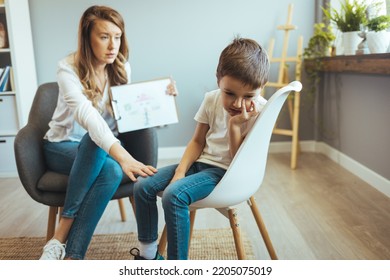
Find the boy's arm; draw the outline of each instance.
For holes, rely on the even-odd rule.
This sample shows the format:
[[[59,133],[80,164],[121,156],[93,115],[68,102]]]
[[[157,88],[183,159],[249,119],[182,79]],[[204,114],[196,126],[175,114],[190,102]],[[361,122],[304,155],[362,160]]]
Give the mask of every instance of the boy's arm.
[[[233,158],[237,152],[245,137],[242,134],[241,129],[241,125],[246,122],[251,118],[256,117],[259,113],[258,107],[254,101],[251,101],[250,111],[246,111],[246,107],[243,98],[241,109],[241,114],[235,116],[230,119],[228,124],[229,142],[229,149],[231,157]]]
[[[190,167],[200,156],[202,152],[206,142],[206,135],[209,129],[209,124],[199,123],[198,121],[194,134],[192,138],[188,144],[178,166],[176,169],[175,174],[171,181],[171,183],[179,179],[183,178]]]
[[[229,121],[228,125],[229,141],[229,148],[230,156],[233,158],[235,155],[244,139],[241,132],[241,125],[233,122],[234,121]]]

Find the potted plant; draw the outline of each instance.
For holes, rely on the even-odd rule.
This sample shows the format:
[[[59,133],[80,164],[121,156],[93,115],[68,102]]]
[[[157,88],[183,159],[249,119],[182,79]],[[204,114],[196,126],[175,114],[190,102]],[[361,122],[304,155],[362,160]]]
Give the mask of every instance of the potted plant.
[[[367,25],[369,31],[367,34],[367,41],[368,47],[371,53],[386,53],[389,46],[390,38],[390,34],[387,30],[390,26],[390,16],[385,15],[381,15],[368,20]]]
[[[325,10],[323,7],[324,16],[337,26],[338,29],[342,32],[343,36],[344,54],[347,55],[354,55],[358,45],[361,40],[358,34],[360,31],[360,26],[366,24],[367,20],[366,11],[368,6],[365,1],[351,0],[345,0],[340,3],[340,10],[335,9],[328,6]]]
[[[308,46],[304,50],[303,54],[305,59],[310,59],[322,57],[326,56],[330,56],[332,44],[335,39],[335,36],[330,25],[327,26],[323,23],[315,23],[314,26],[314,31],[313,36],[309,39]]]

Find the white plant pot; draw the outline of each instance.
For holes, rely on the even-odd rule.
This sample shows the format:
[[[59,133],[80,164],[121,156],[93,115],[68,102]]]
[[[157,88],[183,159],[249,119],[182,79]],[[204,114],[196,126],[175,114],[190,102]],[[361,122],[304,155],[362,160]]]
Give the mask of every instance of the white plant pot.
[[[355,55],[358,47],[358,45],[362,40],[362,38],[357,35],[361,32],[357,31],[352,31],[350,32],[344,32],[342,35],[344,51],[344,55]]]
[[[369,49],[371,53],[385,53],[388,51],[390,40],[390,33],[385,30],[377,32],[371,31],[367,33],[367,44]]]

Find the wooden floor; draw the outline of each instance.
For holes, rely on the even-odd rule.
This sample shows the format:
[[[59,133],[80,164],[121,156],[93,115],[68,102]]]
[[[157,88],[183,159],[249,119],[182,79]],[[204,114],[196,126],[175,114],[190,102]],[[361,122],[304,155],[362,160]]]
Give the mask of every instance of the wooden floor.
[[[312,153],[301,153],[297,170],[290,170],[290,154],[270,154],[264,183],[255,196],[276,251],[280,259],[319,259],[324,260],[341,259],[390,259],[390,198],[382,194],[323,155]],[[24,190],[17,178],[0,178],[0,237],[33,236],[45,236],[46,232],[48,208],[33,201]],[[135,220],[129,203],[126,202],[127,212],[127,221],[121,223],[117,202],[111,201],[95,233],[118,233],[136,231]],[[240,224],[243,232],[252,242],[256,258],[261,259],[269,259],[254,220],[248,206],[244,203],[238,206]],[[198,210],[195,228],[220,228],[229,227],[228,221],[214,209]],[[163,225],[163,220],[160,213],[160,229]],[[160,167],[171,162],[160,162]]]

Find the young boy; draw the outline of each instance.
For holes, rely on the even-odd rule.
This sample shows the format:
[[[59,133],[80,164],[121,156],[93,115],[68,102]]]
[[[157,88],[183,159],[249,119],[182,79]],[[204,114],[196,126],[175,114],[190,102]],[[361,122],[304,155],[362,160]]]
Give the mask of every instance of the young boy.
[[[134,187],[134,195],[136,207],[136,215],[140,248],[132,248],[131,253],[137,259],[163,259],[157,251],[158,225],[158,217],[156,201],[157,194],[163,191],[162,202],[167,230],[168,247],[167,252],[168,259],[187,259],[188,255],[189,233],[189,205],[208,196],[213,190],[223,176],[246,135],[267,100],[259,95],[268,79],[270,65],[267,54],[260,45],[251,39],[237,38],[222,51],[216,73],[219,89],[206,93],[203,103],[195,116],[197,124],[194,134],[187,147],[179,164],[161,168],[157,173],[146,178],[140,178]]]

